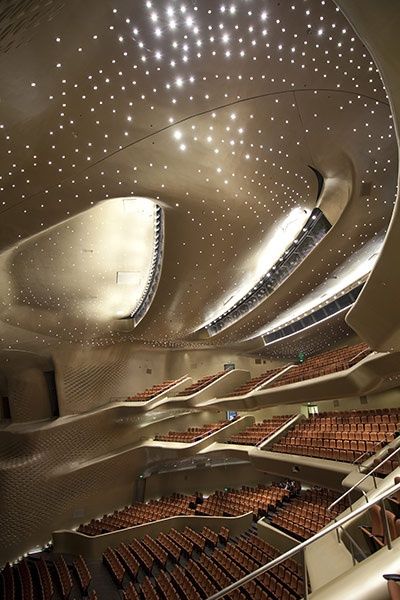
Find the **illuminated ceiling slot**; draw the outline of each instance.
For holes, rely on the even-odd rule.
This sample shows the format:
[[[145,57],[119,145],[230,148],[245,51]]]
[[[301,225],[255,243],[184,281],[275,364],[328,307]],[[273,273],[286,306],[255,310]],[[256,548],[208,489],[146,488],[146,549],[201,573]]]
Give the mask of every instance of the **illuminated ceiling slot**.
[[[241,298],[236,304],[227,310],[221,315],[205,326],[209,336],[215,335],[228,327],[250,312],[270,295],[294,270],[317,245],[331,228],[331,224],[319,208],[315,208],[307,221],[290,245],[274,264],[264,274],[248,293]]]
[[[163,211],[160,206],[155,206],[154,223],[153,252],[153,258],[149,275],[147,279],[147,282],[139,302],[131,314],[131,318],[133,318],[135,326],[141,321],[147,312],[155,296],[159,283],[163,261],[164,247],[164,220]]]
[[[304,298],[286,310],[282,311],[278,316],[253,335],[252,339],[261,336],[266,336],[274,332],[290,325],[317,311],[318,309],[323,307],[365,282],[379,255],[383,242],[383,233],[375,237],[346,259],[338,268],[334,270],[326,280],[318,286]]]
[[[267,346],[282,340],[292,335],[296,334],[336,315],[352,306],[361,292],[365,282],[352,289],[330,302],[311,313],[303,316],[298,320],[273,331],[263,336],[264,344]]]

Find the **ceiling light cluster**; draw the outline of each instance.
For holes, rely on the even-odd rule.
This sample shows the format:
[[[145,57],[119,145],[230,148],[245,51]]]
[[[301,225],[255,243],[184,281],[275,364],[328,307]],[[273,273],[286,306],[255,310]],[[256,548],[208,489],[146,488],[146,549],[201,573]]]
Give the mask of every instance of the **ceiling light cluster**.
[[[310,0],[276,4],[262,0],[210,2],[183,1],[122,3],[116,0],[113,6],[102,5],[97,20],[83,19],[78,32],[61,18],[52,19],[43,35],[30,37],[4,65],[0,133],[3,151],[0,162],[0,208],[4,216],[3,245],[9,248],[42,231],[42,253],[53,270],[62,263],[64,281],[74,280],[73,260],[66,269],[59,252],[62,245],[49,228],[109,198],[149,196],[165,208],[165,262],[150,318],[143,319],[133,335],[117,334],[102,322],[91,339],[85,326],[67,325],[54,313],[54,281],[47,283],[45,300],[33,280],[24,286],[15,285],[15,271],[11,264],[5,271],[7,294],[0,317],[7,326],[1,335],[3,345],[20,347],[30,337],[21,335],[22,312],[29,309],[33,298],[40,297],[43,308],[40,333],[31,340],[49,345],[64,339],[101,346],[128,340],[159,347],[205,347],[237,343],[270,326],[274,319],[307,297],[359,248],[379,236],[389,223],[396,191],[396,143],[390,109],[379,73],[365,47],[332,1]],[[256,286],[262,274],[254,267],[255,257],[262,256],[266,241],[295,208],[310,213],[315,207],[318,189],[309,163],[328,175],[340,169],[345,154],[354,166],[357,180],[350,182],[356,194],[343,219],[335,225],[335,236],[321,242],[321,252],[311,270],[302,272],[294,289],[284,282],[281,295],[274,295],[244,318],[223,330],[214,340],[196,339],[196,332]],[[43,270],[37,254],[26,256],[34,275]],[[6,85],[16,72],[21,73],[18,86]],[[28,57],[41,55],[37,68]],[[368,193],[356,192],[366,184]]]

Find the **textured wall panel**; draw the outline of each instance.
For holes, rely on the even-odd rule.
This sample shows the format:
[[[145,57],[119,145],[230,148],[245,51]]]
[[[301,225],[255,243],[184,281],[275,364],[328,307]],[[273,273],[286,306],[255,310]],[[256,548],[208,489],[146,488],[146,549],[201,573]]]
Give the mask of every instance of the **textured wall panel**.
[[[0,5],[0,52],[6,52],[28,42],[33,36],[36,28],[42,23],[46,21],[50,21],[65,4],[64,0],[48,0],[44,1],[32,0],[8,0]]]
[[[28,352],[13,350],[1,350],[0,355],[0,368],[2,372],[1,384],[3,395],[9,398],[12,422],[32,421],[51,418],[51,411],[48,388],[44,372],[53,370],[53,364],[50,359]]]
[[[64,372],[64,392],[68,399],[68,410],[73,413],[82,412],[82,407],[87,410],[108,402],[118,389],[121,378],[126,378],[128,370],[128,363],[117,360],[113,362],[104,360],[94,364],[83,365],[83,368],[76,367],[66,368]]]
[[[56,377],[58,396],[61,415],[80,413],[92,410],[107,403],[112,399],[123,397],[165,380],[165,353],[140,351],[129,345],[122,345],[109,348],[90,350],[83,350],[79,347],[66,351],[61,351],[54,353],[54,360],[56,367]]]
[[[156,448],[136,448],[140,440],[153,437],[155,433],[170,430],[172,417],[174,426],[185,428],[194,422],[208,422],[222,418],[221,414],[202,413],[196,416],[192,413],[177,415],[175,411],[168,418],[168,410],[157,414],[157,420],[150,422],[146,415],[139,417],[129,415],[129,408],[112,405],[96,412],[74,417],[61,418],[51,423],[33,426],[24,425],[15,431],[0,430],[0,512],[3,516],[0,537],[0,564],[7,560],[14,559],[38,544],[43,544],[49,540],[54,529],[69,528],[95,516],[131,502],[135,477],[150,465],[155,465],[163,459],[174,461],[177,455],[176,450],[166,455]]]

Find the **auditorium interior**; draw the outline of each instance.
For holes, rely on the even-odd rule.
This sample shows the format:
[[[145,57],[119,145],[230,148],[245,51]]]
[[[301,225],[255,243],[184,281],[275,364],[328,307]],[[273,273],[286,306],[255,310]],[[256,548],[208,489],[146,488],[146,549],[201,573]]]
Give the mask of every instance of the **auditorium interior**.
[[[0,600],[400,600],[400,203],[398,181],[400,118],[400,2],[387,0],[0,0],[0,215],[0,451]]]

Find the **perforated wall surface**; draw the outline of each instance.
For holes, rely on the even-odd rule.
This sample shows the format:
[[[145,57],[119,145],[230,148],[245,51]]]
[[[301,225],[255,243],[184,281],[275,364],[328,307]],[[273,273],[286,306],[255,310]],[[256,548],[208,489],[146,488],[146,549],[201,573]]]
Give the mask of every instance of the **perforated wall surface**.
[[[151,438],[156,432],[165,431],[171,428],[171,422],[163,421],[166,415],[158,415],[160,421],[144,425],[139,417],[131,416],[114,405],[91,414],[61,419],[41,426],[22,426],[19,431],[0,431],[0,511],[3,516],[0,549],[0,563],[16,558],[32,548],[49,540],[54,529],[69,528],[85,520],[131,502],[135,477],[147,466],[164,458],[152,449],[135,448],[140,439]],[[174,416],[174,427],[187,418],[193,423],[193,415],[180,417]],[[212,420],[210,414],[204,413],[203,418]],[[173,451],[171,457],[172,462],[177,452]]]
[[[65,0],[47,0],[43,1],[33,0],[8,0],[0,3],[0,52],[6,52],[21,45],[31,40],[35,33],[36,28],[42,23],[51,20],[65,4]]]
[[[60,415],[80,413],[92,410],[109,402],[113,399],[120,397],[126,397],[156,383],[160,383],[166,379],[165,372],[165,354],[161,352],[138,352],[128,346],[121,346],[90,351],[84,351],[78,347],[66,352],[54,353],[54,360],[56,367],[56,377],[60,409]]]

